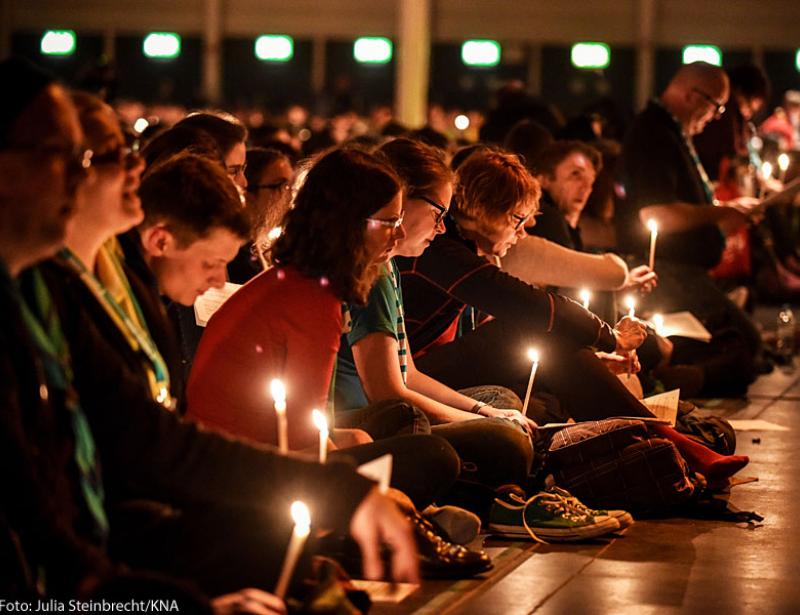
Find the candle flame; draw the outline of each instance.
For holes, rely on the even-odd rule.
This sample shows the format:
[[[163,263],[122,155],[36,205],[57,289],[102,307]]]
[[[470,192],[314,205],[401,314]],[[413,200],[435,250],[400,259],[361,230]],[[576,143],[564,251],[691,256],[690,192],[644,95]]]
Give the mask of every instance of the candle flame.
[[[291,505],[291,515],[297,530],[302,533],[308,534],[310,527],[310,513],[308,507],[301,501],[294,501]]]
[[[282,235],[283,230],[281,226],[276,226],[269,231],[267,237],[269,240],[274,241],[278,239]]]
[[[321,411],[317,409],[312,409],[312,420],[317,429],[322,432],[328,432],[328,424],[327,419]]]
[[[272,398],[275,403],[284,403],[286,398],[286,391],[283,382],[279,379],[273,379],[270,384],[270,390]]]
[[[772,164],[769,162],[764,162],[762,165],[762,175],[764,179],[766,179],[770,178],[772,174],[773,168]]]
[[[581,300],[584,305],[584,307],[588,306],[588,304],[591,298],[591,294],[589,290],[585,289],[581,289],[583,290],[580,290],[579,296]]]
[[[633,310],[636,306],[636,301],[632,295],[627,295],[624,300],[626,308],[629,310]]]
[[[786,153],[781,153],[778,157],[778,166],[782,172],[786,172],[789,166],[790,162],[790,156]]]
[[[537,363],[539,362],[539,353],[537,349],[533,348],[529,348],[527,352],[528,357],[530,361]]]
[[[647,226],[651,233],[657,233],[658,229],[658,225],[656,221],[657,220],[650,218],[647,222]]]

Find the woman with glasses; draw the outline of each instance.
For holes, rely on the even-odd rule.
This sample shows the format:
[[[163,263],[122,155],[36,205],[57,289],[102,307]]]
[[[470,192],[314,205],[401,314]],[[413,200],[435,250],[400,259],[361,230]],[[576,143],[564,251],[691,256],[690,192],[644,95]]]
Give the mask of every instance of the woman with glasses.
[[[397,259],[406,296],[405,309],[406,334],[415,352],[417,368],[456,389],[488,383],[505,385],[522,395],[526,390],[531,367],[527,352],[530,347],[538,348],[540,359],[535,385],[554,394],[572,419],[582,421],[617,416],[653,417],[651,412],[635,398],[595,354],[595,350],[629,356],[645,340],[646,330],[642,322],[626,316],[612,328],[578,303],[557,294],[539,289],[501,271],[496,262],[524,233],[524,224],[536,211],[540,187],[514,155],[498,151],[478,149],[458,167],[449,228],[420,257]],[[655,425],[660,436],[671,440],[693,469],[714,480],[728,477],[747,463],[747,457],[718,455],[665,426]]]
[[[210,320],[197,352],[188,387],[188,417],[212,428],[264,443],[278,445],[277,422],[269,392],[272,379],[281,379],[287,392],[288,449],[316,452],[320,436],[312,420],[312,410],[331,411],[336,356],[345,322],[341,303],[360,305],[366,301],[370,290],[397,243],[402,237],[403,206],[399,179],[388,166],[375,157],[354,149],[335,149],[313,160],[285,221],[285,229],[271,250],[274,267],[254,278],[231,297]],[[407,492],[417,506],[425,507],[456,478],[458,463],[452,448],[438,438],[408,435],[374,444],[363,430],[331,429],[333,447],[347,447],[347,454],[363,462],[390,451],[394,456],[393,484]],[[328,424],[334,428],[333,416],[329,413]]]
[[[236,258],[228,265],[229,281],[242,284],[270,266],[269,255],[269,247],[277,237],[278,229],[291,204],[291,190],[294,172],[290,158],[278,149],[257,147],[247,150],[247,166],[245,174],[247,180],[246,203],[251,221],[251,240],[243,246]]]
[[[461,478],[494,488],[507,483],[525,484],[533,453],[527,430],[536,426],[520,413],[521,403],[513,392],[497,387],[479,387],[458,392],[417,369],[405,330],[403,299],[397,268],[392,258],[386,264],[365,306],[350,306],[351,328],[343,337],[337,368],[337,424],[363,428],[376,439],[384,430],[391,410],[365,406],[397,397],[421,410],[433,426],[432,432],[447,439],[457,451],[463,462]],[[402,137],[386,144],[379,149],[405,183],[403,232],[391,256],[415,257],[421,255],[436,238],[445,231],[445,221],[452,197],[454,176],[436,149]]]

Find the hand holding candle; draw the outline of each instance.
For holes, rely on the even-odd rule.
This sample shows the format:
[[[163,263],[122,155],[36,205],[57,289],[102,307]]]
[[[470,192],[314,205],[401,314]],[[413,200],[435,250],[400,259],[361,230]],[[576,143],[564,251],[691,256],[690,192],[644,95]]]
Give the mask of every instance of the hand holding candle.
[[[270,384],[270,389],[273,400],[273,406],[276,413],[278,432],[278,437],[279,449],[282,454],[288,454],[288,432],[286,412],[286,395],[285,388],[281,380],[277,379],[273,379]]]
[[[327,420],[324,414],[317,409],[312,409],[312,418],[313,422],[319,431],[319,461],[322,465],[326,463],[327,455],[327,449],[329,433],[329,429]]]
[[[580,299],[582,303],[584,309],[589,309],[591,294],[587,289],[582,289],[579,294]]]
[[[537,350],[531,347],[528,351],[528,357],[532,364],[530,375],[523,407],[523,413],[527,413],[528,404],[531,396],[533,385],[539,362],[539,354]]]
[[[279,579],[275,589],[275,595],[282,599],[284,598],[290,581],[306,540],[310,532],[310,514],[306,505],[300,501],[294,501],[291,506],[291,514],[295,525],[289,545],[287,549]]]
[[[649,262],[649,268],[654,271],[654,265],[656,245],[657,238],[658,232],[658,225],[655,219],[651,219],[647,221],[647,226],[650,231],[650,239]]]

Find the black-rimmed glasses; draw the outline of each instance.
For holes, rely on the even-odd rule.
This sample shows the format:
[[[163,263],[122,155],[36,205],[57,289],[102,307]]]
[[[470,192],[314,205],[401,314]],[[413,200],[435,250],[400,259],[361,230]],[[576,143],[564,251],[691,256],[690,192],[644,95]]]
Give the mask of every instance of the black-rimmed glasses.
[[[115,148],[107,152],[100,154],[95,153],[92,157],[91,163],[96,166],[110,164],[122,166],[126,168],[131,168],[138,162],[139,158],[138,150],[123,145]]]
[[[524,216],[517,214],[512,213],[511,216],[514,221],[515,219],[514,229],[517,230],[528,220],[529,216]]]
[[[693,88],[693,91],[700,95],[702,98],[715,107],[715,111],[714,118],[719,119],[726,109],[725,104],[720,103],[715,99],[706,93],[701,90],[697,88]]]
[[[92,166],[94,154],[92,150],[82,145],[54,145],[13,145],[4,149],[15,151],[37,152],[45,155],[49,155],[61,157],[71,169],[88,169]]]
[[[434,218],[437,226],[443,223],[446,216],[448,212],[447,208],[426,196],[422,195],[412,195],[408,198],[421,200],[425,202],[435,208],[437,212]]]

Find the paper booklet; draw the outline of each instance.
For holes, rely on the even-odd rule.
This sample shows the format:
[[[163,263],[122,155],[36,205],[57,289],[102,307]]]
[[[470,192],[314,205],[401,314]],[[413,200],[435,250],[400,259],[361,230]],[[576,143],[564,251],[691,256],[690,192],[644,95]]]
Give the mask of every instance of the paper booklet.
[[[396,604],[401,602],[412,593],[417,590],[419,586],[415,584],[403,583],[392,583],[379,581],[361,580],[352,580],[351,584],[357,589],[367,592],[372,602],[379,603],[392,603]]]
[[[764,199],[758,204],[758,208],[762,210],[774,204],[784,202],[798,192],[800,192],[800,177],[799,177],[784,185],[784,189],[779,192],[772,194]]]
[[[392,465],[393,459],[391,454],[386,454],[371,461],[361,465],[356,468],[357,472],[363,476],[377,482],[380,493],[387,494],[392,474]]]
[[[651,396],[642,400],[649,410],[655,414],[656,418],[666,420],[674,427],[676,423],[679,399],[680,397],[680,389],[676,389],[663,393]]]
[[[712,336],[700,321],[689,311],[683,311],[663,315],[663,327],[660,333],[663,337],[670,337],[675,336],[693,339],[705,342],[710,342]]]
[[[205,327],[214,314],[242,285],[226,282],[223,288],[219,289],[213,288],[209,289],[195,300],[194,309],[196,324],[201,327]]]

